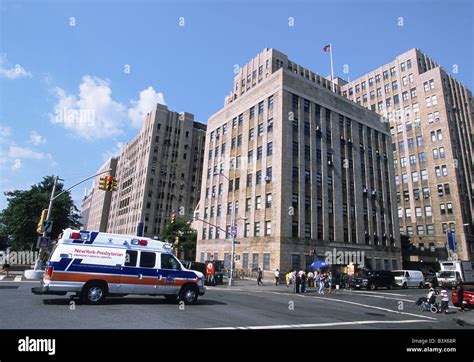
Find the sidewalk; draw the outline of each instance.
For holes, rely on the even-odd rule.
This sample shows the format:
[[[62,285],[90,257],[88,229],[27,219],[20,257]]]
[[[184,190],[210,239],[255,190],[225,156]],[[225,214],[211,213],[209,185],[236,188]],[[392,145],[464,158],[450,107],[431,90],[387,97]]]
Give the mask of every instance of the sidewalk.
[[[292,284],[288,289],[285,283],[280,283],[279,285],[275,285],[273,280],[268,280],[270,279],[263,280],[263,285],[259,286],[257,284],[256,279],[246,278],[240,278],[238,279],[234,279],[234,286],[229,288],[228,284],[224,283],[224,285],[218,285],[212,288],[224,289],[231,288],[256,291],[261,290],[278,292],[287,293],[293,293],[294,287]],[[318,288],[310,288],[306,287],[306,293],[316,293]],[[336,293],[339,291],[333,288],[332,293]],[[325,288],[325,292],[327,295],[327,291]]]

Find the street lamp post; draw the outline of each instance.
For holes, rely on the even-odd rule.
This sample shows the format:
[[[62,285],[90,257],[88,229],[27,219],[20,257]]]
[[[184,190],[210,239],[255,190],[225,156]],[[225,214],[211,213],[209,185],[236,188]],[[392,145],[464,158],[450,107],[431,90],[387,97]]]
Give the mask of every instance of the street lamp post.
[[[235,258],[235,249],[237,229],[237,221],[235,207],[235,194],[232,190],[232,203],[231,226],[231,234],[232,238],[231,253],[231,258],[230,273],[228,281],[228,286],[234,286],[234,280]],[[230,179],[225,175],[221,172],[217,172],[213,175],[224,177],[230,184]],[[246,217],[242,217],[241,220],[246,220]]]

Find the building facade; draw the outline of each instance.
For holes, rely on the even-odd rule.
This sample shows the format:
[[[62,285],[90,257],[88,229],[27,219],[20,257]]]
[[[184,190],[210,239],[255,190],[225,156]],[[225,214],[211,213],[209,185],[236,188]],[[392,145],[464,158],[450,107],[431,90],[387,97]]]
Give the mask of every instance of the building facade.
[[[170,218],[173,211],[177,213],[178,217],[187,217],[192,218],[193,212],[199,198],[206,127],[205,125],[194,121],[194,116],[188,112],[179,113],[170,111],[165,105],[157,104],[156,109],[146,115],[142,128],[138,135],[128,143],[122,147],[117,167],[116,177],[118,181],[118,190],[112,193],[110,212],[107,228],[107,232],[136,235],[137,231],[147,237],[159,237],[166,220]]]
[[[99,181],[101,177],[107,176],[111,176],[115,177],[116,173],[118,158],[112,157],[105,162],[100,168],[97,173],[101,173],[95,178],[92,186],[93,192],[91,201],[87,226],[87,230],[106,232],[109,215],[112,193],[104,190],[99,190]],[[102,172],[109,170],[111,171],[107,173],[102,173]]]
[[[287,56],[274,49],[267,48],[243,67],[234,79],[233,91],[225,99],[224,107],[209,118],[205,150],[204,170],[198,214],[199,221],[194,224],[198,231],[197,261],[216,259],[230,261],[231,245],[230,235],[234,210],[237,228],[236,268],[249,271],[261,267],[265,272],[303,268],[316,259],[325,259],[334,252],[359,253],[372,268],[391,269],[401,266],[401,255],[395,194],[392,143],[387,123],[380,122],[380,116],[342,97],[338,85],[332,91],[330,81],[290,61]]]
[[[80,216],[78,221],[81,223],[83,229],[87,227],[87,224],[89,219],[91,203],[93,195],[94,189],[88,190],[86,189],[83,197],[81,202],[81,206],[79,214]]]
[[[472,93],[429,57],[418,49],[411,49],[384,65],[341,87],[342,94],[351,100],[382,115],[389,122],[393,142],[400,234],[410,238],[410,245],[404,254],[404,264],[433,267],[440,260],[445,260],[449,257],[446,247],[448,230],[455,232],[457,244],[457,257],[464,260],[472,259],[474,255],[473,202],[473,141],[472,137],[473,109]]]

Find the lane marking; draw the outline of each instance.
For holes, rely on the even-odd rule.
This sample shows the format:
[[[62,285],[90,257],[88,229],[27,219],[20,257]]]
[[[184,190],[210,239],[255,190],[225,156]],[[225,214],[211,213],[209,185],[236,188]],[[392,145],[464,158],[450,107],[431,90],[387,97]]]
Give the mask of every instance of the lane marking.
[[[416,302],[415,300],[411,300],[399,298],[392,298],[385,296],[375,295],[371,294],[359,293],[354,293],[340,292],[336,294],[341,294],[355,296],[359,295],[364,296],[366,296],[374,298],[379,298],[393,300],[400,301],[411,302],[415,303]]]
[[[435,318],[421,315],[412,313],[398,311],[386,308],[369,305],[360,303],[343,300],[332,298],[312,296],[312,298],[338,302],[343,303],[351,304],[374,309],[382,310],[393,313],[414,316],[420,318],[424,318],[436,321],[438,320]]]
[[[260,326],[232,327],[219,327],[199,328],[197,329],[214,330],[230,330],[234,329],[245,330],[274,329],[280,329],[303,328],[332,327],[335,326],[360,325],[381,324],[398,324],[421,323],[432,323],[435,321],[419,320],[386,321],[380,320],[369,320],[367,321],[359,321],[337,322],[323,323],[301,324],[275,325]]]
[[[21,276],[17,276],[14,278],[14,282],[19,282],[23,279],[22,278]]]
[[[2,281],[5,277],[6,276],[0,276],[0,281]]]

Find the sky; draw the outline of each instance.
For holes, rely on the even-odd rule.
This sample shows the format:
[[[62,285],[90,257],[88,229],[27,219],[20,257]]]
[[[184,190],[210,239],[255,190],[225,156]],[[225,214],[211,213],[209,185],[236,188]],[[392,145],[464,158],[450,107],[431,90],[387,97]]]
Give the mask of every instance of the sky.
[[[329,55],[321,50],[328,43],[332,43],[335,76],[354,79],[394,59],[397,55],[415,47],[427,53],[447,71],[473,90],[474,54],[473,2],[469,0],[421,1],[417,0],[315,1],[286,0],[262,1],[184,1],[104,0],[86,1],[0,0],[0,210],[8,206],[3,193],[17,189],[27,189],[47,175],[59,175],[67,187],[94,173],[110,156],[118,154],[121,146],[135,136],[139,130],[144,116],[157,102],[166,104],[172,111],[193,113],[196,121],[204,122],[224,105],[224,97],[232,90],[235,65],[243,65],[266,47],[275,48],[288,55],[291,60],[324,76],[330,73]],[[72,195],[77,207],[90,181],[73,188]],[[350,70],[343,74],[344,66]]]

